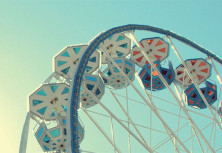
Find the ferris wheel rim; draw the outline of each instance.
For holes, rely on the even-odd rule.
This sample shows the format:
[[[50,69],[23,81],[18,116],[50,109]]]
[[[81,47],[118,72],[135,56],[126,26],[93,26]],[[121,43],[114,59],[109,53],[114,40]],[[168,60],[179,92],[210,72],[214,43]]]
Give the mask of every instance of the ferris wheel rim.
[[[73,132],[69,132],[72,131],[76,131],[77,129],[78,115],[78,110],[77,112],[78,106],[79,96],[81,83],[82,81],[83,74],[89,58],[91,54],[95,51],[99,44],[110,36],[114,34],[126,31],[130,31],[139,30],[153,32],[166,35],[176,39],[190,46],[214,59],[220,64],[222,64],[222,59],[215,54],[206,49],[202,47],[196,43],[173,32],[159,28],[154,27],[146,25],[142,25],[130,24],[129,25],[125,25],[113,28],[99,35],[93,40],[91,42],[88,47],[85,51],[83,55],[75,72],[75,75],[73,75],[71,86],[70,86],[72,90],[71,89],[70,95],[71,95],[69,111],[68,112],[69,114],[67,115],[70,125],[70,130],[69,128],[67,129],[71,136],[70,141],[71,139],[71,148],[72,152],[79,152],[79,148],[78,135]]]

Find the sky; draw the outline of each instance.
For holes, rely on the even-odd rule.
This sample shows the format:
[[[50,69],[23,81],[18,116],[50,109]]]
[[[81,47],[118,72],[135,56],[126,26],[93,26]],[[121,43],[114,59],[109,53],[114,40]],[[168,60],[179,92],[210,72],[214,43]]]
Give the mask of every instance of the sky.
[[[222,2],[219,0],[214,0],[208,1],[202,0],[158,0],[154,1],[148,0],[80,0],[71,1],[65,0],[50,0],[46,1],[40,0],[36,1],[32,0],[20,0],[16,1],[8,0],[0,0],[0,81],[1,79],[0,92],[1,116],[0,121],[1,125],[0,136],[1,134],[0,147],[2,152],[13,153],[18,152],[21,133],[27,110],[27,96],[31,93],[52,73],[52,58],[62,49],[68,45],[87,43],[99,33],[120,25],[133,24],[141,24],[154,26],[172,31],[194,41],[218,55],[222,57],[221,45],[222,37]],[[37,144],[32,133],[30,131],[29,144],[31,146]],[[28,147],[28,153],[32,153],[32,149]]]

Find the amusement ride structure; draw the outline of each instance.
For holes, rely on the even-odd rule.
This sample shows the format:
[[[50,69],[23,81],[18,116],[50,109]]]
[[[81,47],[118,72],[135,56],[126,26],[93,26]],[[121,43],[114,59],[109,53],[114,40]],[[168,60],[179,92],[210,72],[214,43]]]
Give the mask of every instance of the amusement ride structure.
[[[222,150],[222,115],[221,104],[222,82],[220,74],[222,62],[222,59],[206,49],[188,39],[169,31],[154,27],[143,25],[126,25],[111,29],[98,35],[87,44],[76,45],[68,46],[61,50],[53,59],[53,72],[34,92],[30,94],[28,102],[29,108],[23,130],[20,145],[20,153],[26,153],[30,118],[35,122],[34,133],[36,139],[44,152],[67,152],[71,153],[86,152],[90,153],[101,152],[121,152],[125,153],[146,152],[221,152]]]

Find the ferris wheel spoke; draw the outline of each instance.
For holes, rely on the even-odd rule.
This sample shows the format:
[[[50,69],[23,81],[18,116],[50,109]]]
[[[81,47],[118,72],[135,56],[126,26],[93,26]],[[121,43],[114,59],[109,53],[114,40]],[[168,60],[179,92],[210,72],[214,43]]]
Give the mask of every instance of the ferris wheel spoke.
[[[220,91],[218,101],[217,108],[217,112],[216,110],[215,115],[217,113],[219,116],[219,118],[222,125],[222,111],[221,113],[222,105],[222,101],[220,100],[222,93],[222,86],[221,84]],[[220,106],[219,107],[219,105],[220,105]],[[219,112],[219,110],[220,110],[220,111]]]
[[[191,152],[193,153],[194,144],[194,140],[192,136],[191,138]],[[191,135],[193,135],[193,128],[191,126]]]
[[[216,132],[217,126],[215,126],[214,139],[213,146],[214,144],[214,149],[217,149],[215,148],[216,142],[215,144],[216,138]]]
[[[115,99],[118,104],[121,108],[124,113],[127,117],[130,122],[133,126],[141,138],[147,146],[148,146],[148,145],[145,139],[140,132],[132,120],[129,116],[126,111],[121,104],[115,95],[111,90],[109,90]]]
[[[215,112],[215,114],[218,113],[219,107],[222,107],[221,97],[222,93],[222,86],[221,84],[219,92],[218,101],[216,108],[217,108],[217,112]],[[221,114],[218,115],[221,116]],[[220,104],[220,102],[221,102],[221,103]]]
[[[126,105],[127,109],[126,107],[127,111],[127,115],[129,115],[129,105],[128,92],[127,85],[126,87],[125,90],[126,88],[125,93],[126,101],[127,107]],[[129,153],[131,153],[131,145],[130,138],[130,134],[128,131],[128,147]],[[127,127],[130,128],[130,123],[128,118],[127,123]],[[131,45],[132,47],[132,44]]]
[[[130,132],[131,135],[144,147],[150,152],[154,152],[150,149],[150,147],[143,143],[131,130],[126,127],[128,126],[126,126],[112,113],[104,104],[100,102],[100,100],[91,93],[86,87],[82,86],[83,89],[89,93],[98,104],[100,104],[101,107],[106,111],[125,129],[129,132]]]
[[[215,122],[210,122],[210,123],[201,129],[201,131],[205,130],[207,128],[212,124],[215,124]],[[193,139],[193,138],[195,134],[191,134],[191,137],[190,137],[183,142],[185,143],[191,139]],[[214,151],[217,152],[217,150]],[[215,128],[217,127],[216,125]],[[215,147],[214,148],[215,150]]]
[[[172,103],[172,102],[165,99],[163,99],[157,96],[153,95],[152,96],[152,97],[157,99],[161,101],[159,102],[165,102],[174,106],[179,107],[179,105],[175,103]],[[146,104],[135,99],[129,98],[128,99],[134,102],[136,102],[140,104],[146,105]],[[121,97],[126,98],[126,97],[117,93],[115,93],[116,95]]]
[[[197,133],[195,128],[192,126],[194,133],[200,147],[202,152],[204,153],[204,151],[201,141],[200,143],[200,139]],[[209,149],[209,148],[208,147],[208,149]]]
[[[164,144],[168,142],[169,140],[170,142],[170,138],[168,137],[165,138],[152,148],[155,150],[156,150]],[[179,132],[181,130],[190,124],[189,123],[189,122],[185,124],[175,131],[175,133]]]
[[[150,126],[152,130],[152,112],[152,111],[150,111]],[[152,146],[152,131],[151,129],[150,132],[150,146]]]
[[[176,114],[165,110],[157,107],[155,107],[155,109],[161,112],[164,112],[168,114],[173,116],[177,116],[178,118],[182,118],[188,120],[188,118],[183,116],[179,115]],[[128,99],[131,100],[133,102],[143,105],[148,106],[146,104],[133,99]],[[118,93],[113,93],[117,96],[121,96],[119,97],[127,98],[121,95],[116,94]]]
[[[222,85],[222,81],[221,76],[219,73],[219,71],[218,71],[212,58],[210,58],[210,60],[217,75],[217,78],[220,84]]]
[[[181,108],[180,106],[179,115],[177,127],[178,130],[180,127],[181,121],[180,123],[181,117]],[[179,137],[179,129],[176,133],[177,137]],[[177,141],[175,141],[175,145],[177,146]]]
[[[95,125],[106,138],[118,153],[122,153],[121,152],[117,147],[113,141],[111,140],[105,132],[93,118],[94,117],[90,116],[90,114],[86,111],[88,110],[84,109],[83,110],[85,113]]]
[[[215,124],[214,122],[212,125],[212,127],[210,135],[209,141],[211,144],[211,141],[212,137]],[[207,149],[207,153],[208,153],[209,149]]]
[[[114,130],[112,118],[110,115],[110,123],[111,121],[110,125],[111,123],[111,127],[112,139],[113,143],[115,146],[115,141]],[[114,153],[115,153],[115,147],[114,149]]]
[[[213,125],[213,121],[211,122],[201,129],[200,130],[202,131],[209,127],[212,123]],[[183,143],[185,143],[191,139],[196,135],[194,134],[190,136],[190,137],[183,141]]]
[[[26,116],[26,117],[23,127],[22,134],[21,138],[20,143],[19,153],[26,153],[27,149],[28,136],[29,132],[30,117],[30,113],[28,112]]]
[[[219,151],[222,150],[222,147],[220,147],[220,148],[215,151],[217,152]]]
[[[158,130],[159,129],[152,129],[154,128],[151,129],[150,127],[136,123],[134,124],[138,127],[139,127],[150,130],[160,133],[164,134],[168,134],[166,132]],[[98,115],[103,116],[107,118],[110,118],[110,116],[96,112],[91,110],[87,110],[88,112],[93,113]],[[131,124],[127,121],[122,119],[119,119],[121,122],[127,123]]]
[[[86,153],[95,153],[97,152],[88,151],[81,149],[80,150],[81,152]]]
[[[207,118],[213,121],[214,119],[213,118],[203,114],[195,111],[191,109],[188,109],[187,107],[187,111],[197,115],[199,115],[205,118]]]
[[[155,145],[154,150],[158,149],[160,147],[166,143],[171,139],[167,137],[168,138],[166,138],[156,146]],[[192,130],[195,134],[194,134],[192,135],[191,136],[191,137],[187,139],[187,140],[183,142],[185,144],[188,140],[193,138],[194,136],[195,135],[195,137],[197,137],[198,142],[199,144],[200,142],[202,152],[203,152],[203,148],[202,145],[199,140],[199,136],[198,138],[196,135],[197,133],[194,132],[195,129],[191,128]],[[176,131],[174,132],[178,132],[190,124],[189,121],[188,123],[184,125],[179,129]],[[210,123],[204,128],[200,130],[203,130],[208,127],[209,127],[209,125],[213,124],[211,123]],[[191,151],[192,149],[192,144],[191,146]]]

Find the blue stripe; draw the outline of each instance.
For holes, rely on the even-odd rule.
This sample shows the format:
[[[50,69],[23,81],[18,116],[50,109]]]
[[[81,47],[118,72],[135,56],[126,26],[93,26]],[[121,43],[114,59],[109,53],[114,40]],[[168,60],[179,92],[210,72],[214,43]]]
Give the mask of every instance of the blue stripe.
[[[96,77],[86,76],[88,75],[85,76],[86,80],[87,80],[95,82],[97,82],[97,78]]]
[[[116,63],[122,63],[122,60],[120,58],[119,60],[115,60]]]
[[[75,80],[73,84],[73,88],[71,100],[70,117],[71,125],[71,131],[78,131],[78,126],[76,126],[78,122],[78,112],[77,112],[79,96],[80,91],[80,87],[84,71],[89,59],[90,55],[93,53],[100,43],[114,34],[126,31],[137,30],[142,30],[154,32],[165,35],[170,36],[173,38],[178,40],[192,47],[209,56],[213,58],[222,65],[222,59],[208,50],[193,42],[188,39],[181,36],[170,31],[150,26],[145,25],[141,25],[129,24],[131,25],[126,25],[113,28],[103,33],[102,33],[92,41],[86,50],[81,59],[75,75],[72,79],[76,79]],[[79,153],[79,144],[78,135],[74,133],[76,132],[71,132],[71,143],[72,153]]]
[[[125,59],[125,63],[131,67],[133,67],[133,64],[129,62],[126,60]]]

